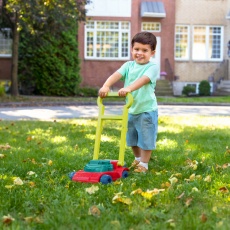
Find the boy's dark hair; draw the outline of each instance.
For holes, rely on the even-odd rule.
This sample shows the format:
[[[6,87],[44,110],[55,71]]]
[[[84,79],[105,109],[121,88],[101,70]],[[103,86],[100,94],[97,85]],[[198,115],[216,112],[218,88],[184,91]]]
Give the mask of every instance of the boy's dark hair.
[[[156,48],[157,42],[156,38],[152,33],[148,32],[139,32],[141,33],[137,33],[132,39],[131,44],[133,48],[135,42],[143,44],[149,44],[151,48],[151,50],[155,50]]]

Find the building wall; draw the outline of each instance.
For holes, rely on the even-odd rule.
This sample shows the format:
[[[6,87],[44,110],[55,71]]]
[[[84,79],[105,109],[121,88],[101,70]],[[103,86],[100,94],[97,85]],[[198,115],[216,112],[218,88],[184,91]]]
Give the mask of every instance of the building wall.
[[[229,9],[227,6],[230,1],[228,0],[176,0],[176,24],[191,25],[213,25],[224,26],[224,59],[227,58],[226,54],[227,52],[226,39],[227,35],[229,38],[229,27],[227,19],[226,21],[226,16]],[[176,81],[182,82],[199,82],[202,80],[208,80],[209,77],[216,69],[219,66],[220,62],[205,62],[207,61],[200,62],[191,60],[191,52],[189,61],[175,61],[175,75],[180,78]],[[192,33],[190,33],[190,51],[192,46]],[[180,92],[177,88],[176,93]],[[176,86],[177,84],[175,81],[174,86]],[[182,84],[179,84],[178,82],[178,86]],[[183,90],[180,88],[181,92]]]
[[[0,57],[0,81],[5,80],[3,81],[8,80],[8,81],[11,80],[11,58],[8,58]]]
[[[150,22],[152,21],[157,22],[161,22],[161,26],[162,30],[158,33],[154,33],[155,36],[161,36],[161,71],[165,71],[165,59],[168,58],[173,69],[174,63],[174,55],[173,53],[175,16],[175,0],[162,0],[166,11],[166,18],[161,19],[153,18],[141,18],[140,13],[140,6],[142,1],[149,1],[147,0],[132,0],[131,17],[95,17],[90,17],[91,20],[102,20],[123,21],[127,21],[127,20],[131,22],[131,32],[130,34],[132,38],[136,33],[141,32],[141,25],[142,21],[146,21]],[[79,56],[81,60],[81,66],[82,86],[101,87],[105,80],[122,65],[125,61],[108,61],[86,60],[84,58],[84,23],[79,24],[78,42],[79,40]],[[119,87],[123,84],[119,83],[115,86]]]

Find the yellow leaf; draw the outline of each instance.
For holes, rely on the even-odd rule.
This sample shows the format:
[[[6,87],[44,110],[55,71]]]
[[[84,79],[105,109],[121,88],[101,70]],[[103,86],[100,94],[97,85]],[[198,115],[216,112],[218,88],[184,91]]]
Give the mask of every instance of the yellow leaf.
[[[3,224],[9,225],[10,224],[15,220],[13,217],[8,214],[7,216],[3,216],[2,220]]]
[[[178,182],[178,179],[175,177],[170,178],[169,180],[171,184],[172,185],[173,185]]]
[[[23,181],[18,177],[16,179],[15,178],[13,182],[14,184],[15,185],[23,185]]]
[[[211,182],[211,176],[209,175],[205,177],[207,178],[204,179],[204,181],[209,182]]]
[[[194,187],[192,188],[192,192],[199,192],[198,188]]]
[[[49,160],[48,163],[49,166],[52,166],[53,163],[52,160]]]
[[[112,200],[112,203],[119,203],[117,202],[124,203],[125,204],[130,205],[132,202],[130,198],[126,198],[128,197],[121,195],[123,194],[121,191],[120,193],[116,193]]]
[[[85,189],[87,193],[92,194],[93,194],[100,189],[98,188],[100,187],[93,185],[90,187]]]
[[[10,189],[15,185],[5,185],[5,188]]]
[[[0,154],[0,159],[5,157],[5,155],[4,154]]]
[[[29,183],[30,187],[35,187],[35,182],[31,181]]]
[[[193,175],[190,175],[189,180],[192,181],[195,179],[195,174],[191,174]]]
[[[95,205],[93,205],[93,206],[89,208],[88,214],[91,215],[98,217],[99,217],[101,213],[97,206]]]
[[[33,222],[34,218],[30,216],[31,217],[26,217],[24,218],[25,222],[29,223]]]
[[[28,171],[30,172],[27,172],[27,175],[31,176],[29,175],[34,175],[36,173],[32,171]]]
[[[131,192],[131,195],[137,194],[141,194],[142,193],[142,189],[140,188],[137,189]]]

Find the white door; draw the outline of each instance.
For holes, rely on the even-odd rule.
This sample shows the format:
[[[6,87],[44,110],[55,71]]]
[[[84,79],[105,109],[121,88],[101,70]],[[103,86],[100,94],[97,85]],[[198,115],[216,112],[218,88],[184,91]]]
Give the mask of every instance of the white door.
[[[157,64],[159,67],[158,79],[159,77],[160,79],[160,65],[161,55],[160,50],[161,52],[161,41],[160,37],[156,37],[157,39],[157,43],[155,55],[152,57],[151,57],[150,61],[153,62],[157,63]]]

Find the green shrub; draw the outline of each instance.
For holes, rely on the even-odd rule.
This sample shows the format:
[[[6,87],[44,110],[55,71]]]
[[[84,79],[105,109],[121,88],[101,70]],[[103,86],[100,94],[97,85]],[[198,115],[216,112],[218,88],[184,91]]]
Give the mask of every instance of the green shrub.
[[[76,96],[91,97],[97,97],[98,95],[98,89],[94,88],[84,87],[86,88],[77,88],[75,91]]]
[[[21,88],[21,94],[33,94],[51,96],[75,96],[75,90],[79,85],[81,81],[80,74],[80,61],[78,57],[78,49],[76,35],[77,28],[74,24],[68,31],[57,34],[45,33],[32,35],[25,31],[21,34],[22,40],[19,51],[20,51],[19,66],[19,81]]]
[[[190,85],[187,85],[183,87],[182,93],[183,95],[190,96],[196,92],[196,91],[195,87]]]
[[[4,86],[0,85],[0,97],[4,96],[5,94],[5,90]]]
[[[202,96],[210,96],[210,91],[211,87],[208,81],[204,80],[200,82],[199,87],[199,95]]]

